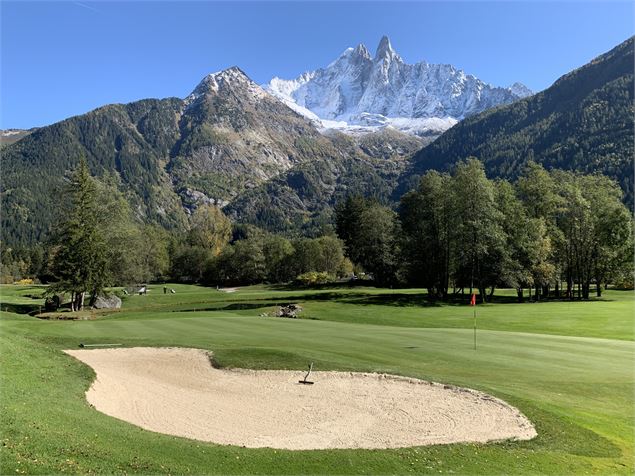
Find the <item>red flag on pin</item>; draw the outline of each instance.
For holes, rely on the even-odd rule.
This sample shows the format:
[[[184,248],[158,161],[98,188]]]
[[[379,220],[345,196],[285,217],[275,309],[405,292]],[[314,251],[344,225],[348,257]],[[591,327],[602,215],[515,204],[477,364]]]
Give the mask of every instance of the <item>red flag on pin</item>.
[[[475,306],[476,304],[476,294],[474,293],[471,295],[470,306]]]

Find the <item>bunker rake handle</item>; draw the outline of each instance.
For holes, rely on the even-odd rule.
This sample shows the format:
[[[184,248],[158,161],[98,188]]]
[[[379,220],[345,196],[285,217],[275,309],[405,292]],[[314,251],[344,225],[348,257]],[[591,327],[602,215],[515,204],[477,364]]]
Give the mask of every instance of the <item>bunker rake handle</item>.
[[[123,345],[118,343],[114,344],[86,344],[80,343],[79,346],[80,348],[91,347],[105,347],[120,346]]]
[[[313,362],[311,362],[309,366],[309,369],[303,380],[299,380],[299,383],[302,384],[311,385],[315,383],[307,380],[312,371],[313,366]]]

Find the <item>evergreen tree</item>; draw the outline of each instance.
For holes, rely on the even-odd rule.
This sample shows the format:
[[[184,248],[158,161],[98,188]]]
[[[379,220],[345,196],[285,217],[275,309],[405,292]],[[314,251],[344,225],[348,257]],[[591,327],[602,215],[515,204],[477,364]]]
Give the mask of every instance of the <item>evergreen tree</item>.
[[[107,262],[107,249],[99,227],[99,211],[96,200],[96,187],[83,157],[71,176],[65,192],[68,201],[65,213],[59,222],[57,230],[58,248],[53,264],[53,271],[58,281],[49,289],[49,293],[71,293],[71,310],[80,310],[84,307],[85,294],[89,292],[91,305],[107,283],[108,279]]]
[[[354,263],[360,263],[359,248],[356,246],[359,239],[362,212],[369,207],[371,202],[360,195],[347,196],[346,200],[336,206],[335,211],[336,232],[338,237],[344,242],[346,249],[346,254]]]

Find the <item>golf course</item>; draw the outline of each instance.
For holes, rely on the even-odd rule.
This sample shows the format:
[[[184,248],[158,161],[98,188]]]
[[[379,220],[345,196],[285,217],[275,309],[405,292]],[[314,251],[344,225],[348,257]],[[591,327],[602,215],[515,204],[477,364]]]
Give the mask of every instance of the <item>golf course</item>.
[[[238,288],[234,293],[196,285],[168,284],[176,293],[164,293],[162,285],[150,285],[147,295],[125,295],[121,309],[47,314],[48,320],[33,316],[44,306],[44,285],[1,285],[0,290],[0,424],[1,430],[0,467],[2,474],[98,473],[245,474],[633,474],[635,441],[634,292],[609,289],[590,301],[550,301],[517,303],[514,290],[501,290],[492,303],[468,307],[467,302],[437,303],[429,300],[421,289],[385,289],[359,286],[335,285],[312,289],[262,285]],[[146,347],[199,349],[210,352],[216,369],[295,370],[301,380],[312,361],[316,372],[315,385],[303,389],[320,388],[319,372],[336,371],[390,374],[472,389],[495,397],[518,409],[534,425],[537,436],[526,441],[508,440],[485,443],[458,443],[383,449],[341,449],[295,450],[224,445],[149,431],[98,411],[85,398],[96,376],[92,368],[63,351],[80,349],[80,344],[87,347],[116,343],[118,348]],[[280,306],[293,303],[303,307],[296,319],[269,317]],[[476,350],[474,346],[474,308],[477,314]],[[290,408],[299,420],[304,416]]]

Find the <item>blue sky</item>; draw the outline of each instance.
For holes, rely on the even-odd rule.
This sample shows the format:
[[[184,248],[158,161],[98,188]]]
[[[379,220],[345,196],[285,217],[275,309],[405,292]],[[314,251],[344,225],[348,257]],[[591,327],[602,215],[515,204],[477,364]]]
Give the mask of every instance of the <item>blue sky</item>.
[[[13,2],[1,0],[1,107],[0,128],[25,128],[49,124],[109,103],[126,102],[149,97],[185,97],[205,74],[238,64],[255,82],[264,83],[274,76],[289,78],[330,63],[347,47],[363,42],[373,53],[382,35],[390,36],[394,49],[408,62],[450,63],[492,84],[505,86],[519,80],[535,90],[545,89],[563,74],[583,64],[634,34],[634,5],[632,1],[488,2],[473,1],[367,2],[194,2],[95,2],[88,0],[77,2]]]

